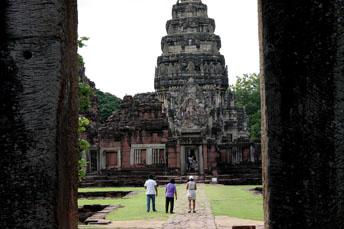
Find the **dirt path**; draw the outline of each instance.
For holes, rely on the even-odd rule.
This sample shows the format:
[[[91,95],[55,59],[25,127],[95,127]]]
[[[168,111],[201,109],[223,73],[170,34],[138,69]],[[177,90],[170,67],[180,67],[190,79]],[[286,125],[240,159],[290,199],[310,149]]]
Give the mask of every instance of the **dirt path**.
[[[163,227],[165,229],[193,228],[202,229],[216,229],[215,221],[214,217],[211,212],[210,205],[205,193],[205,189],[203,184],[198,184],[197,196],[196,201],[196,213],[188,213],[188,201],[186,196],[186,192],[185,188],[182,189],[182,193],[178,193],[178,199],[175,204],[176,206],[175,210],[175,214],[170,217],[168,221]]]

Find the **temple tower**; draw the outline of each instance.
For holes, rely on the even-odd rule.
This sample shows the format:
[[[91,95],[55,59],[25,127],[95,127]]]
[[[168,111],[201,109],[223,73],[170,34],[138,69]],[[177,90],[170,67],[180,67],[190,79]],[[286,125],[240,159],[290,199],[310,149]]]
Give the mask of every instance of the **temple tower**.
[[[162,55],[158,57],[155,78],[155,93],[147,93],[134,96],[126,96],[123,100],[120,110],[113,114],[99,130],[100,140],[100,150],[99,157],[101,161],[96,167],[100,169],[130,169],[134,170],[155,168],[158,172],[162,171],[181,174],[192,172],[202,175],[212,173],[227,165],[252,160],[248,136],[246,115],[243,109],[239,109],[234,106],[234,97],[228,86],[228,74],[224,56],[220,54],[221,42],[220,37],[214,34],[215,28],[215,21],[208,17],[206,5],[200,0],[182,0],[173,6],[172,17],[166,24],[167,35],[161,39]]]
[[[237,116],[237,111],[234,107],[234,103],[233,96],[228,87],[228,73],[224,56],[220,54],[221,40],[219,36],[214,34],[215,28],[215,23],[214,19],[208,17],[207,6],[200,0],[182,0],[173,6],[172,17],[166,24],[167,36],[163,37],[161,42],[162,50],[162,55],[158,57],[155,78],[155,88],[163,105],[168,118],[171,132],[174,137],[179,137],[189,135],[198,136],[202,138],[203,143],[210,140],[220,143],[223,137],[238,138],[247,135],[246,127],[238,128],[237,122],[226,123]]]

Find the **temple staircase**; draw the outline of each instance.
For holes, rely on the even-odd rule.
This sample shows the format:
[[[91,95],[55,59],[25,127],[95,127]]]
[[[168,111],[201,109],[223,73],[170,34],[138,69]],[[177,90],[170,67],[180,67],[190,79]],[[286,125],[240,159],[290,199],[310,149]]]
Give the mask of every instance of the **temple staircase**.
[[[168,176],[169,173],[171,177],[176,174],[172,171],[160,168],[139,168],[141,169],[129,170],[105,170],[98,172],[89,174],[79,183],[79,187],[116,187],[125,186],[142,187],[144,183],[147,179],[149,175],[153,175],[155,178],[159,176]]]

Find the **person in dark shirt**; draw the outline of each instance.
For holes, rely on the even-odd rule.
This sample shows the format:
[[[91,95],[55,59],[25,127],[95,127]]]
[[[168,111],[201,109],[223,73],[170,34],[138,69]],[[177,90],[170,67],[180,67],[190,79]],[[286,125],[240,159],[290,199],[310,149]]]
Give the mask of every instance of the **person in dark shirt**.
[[[166,213],[168,213],[169,205],[170,207],[170,213],[173,214],[174,204],[174,197],[175,197],[177,201],[177,192],[175,182],[174,178],[173,180],[172,178],[168,184],[167,184],[165,193],[166,195],[166,200],[165,205],[166,209]]]

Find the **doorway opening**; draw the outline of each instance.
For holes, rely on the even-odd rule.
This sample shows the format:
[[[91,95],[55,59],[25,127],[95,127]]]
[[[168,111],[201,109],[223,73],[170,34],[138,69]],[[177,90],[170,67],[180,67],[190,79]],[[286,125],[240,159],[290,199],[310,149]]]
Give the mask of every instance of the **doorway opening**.
[[[199,166],[200,168],[199,161],[199,147],[195,146],[190,146],[192,147],[186,147],[185,150],[186,152],[184,160],[185,160],[186,169],[187,173],[199,173]]]

